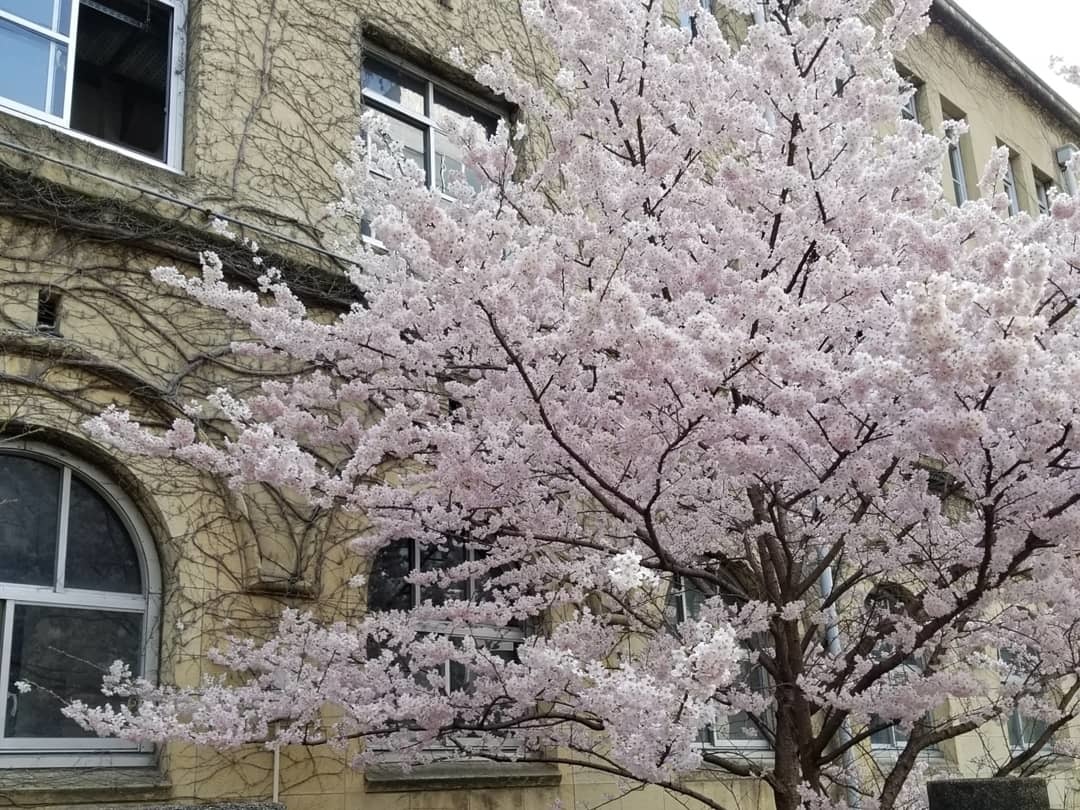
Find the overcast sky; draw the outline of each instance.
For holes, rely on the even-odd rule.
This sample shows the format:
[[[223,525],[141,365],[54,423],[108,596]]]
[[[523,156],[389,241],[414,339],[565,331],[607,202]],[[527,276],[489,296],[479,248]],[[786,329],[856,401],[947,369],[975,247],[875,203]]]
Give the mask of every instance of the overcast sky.
[[[1080,109],[1080,88],[1058,79],[1049,69],[1049,58],[1056,55],[1073,64],[1080,64],[1080,0],[955,0],[961,6],[1009,50],[1043,78],[1069,101],[1073,107]]]

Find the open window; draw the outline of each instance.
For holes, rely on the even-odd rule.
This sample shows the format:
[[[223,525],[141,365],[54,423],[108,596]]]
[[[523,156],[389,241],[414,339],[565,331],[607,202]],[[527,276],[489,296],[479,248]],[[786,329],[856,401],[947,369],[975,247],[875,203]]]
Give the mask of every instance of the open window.
[[[68,129],[125,152],[178,167],[182,59],[181,36],[186,0],[0,0],[0,105],[7,110]]]

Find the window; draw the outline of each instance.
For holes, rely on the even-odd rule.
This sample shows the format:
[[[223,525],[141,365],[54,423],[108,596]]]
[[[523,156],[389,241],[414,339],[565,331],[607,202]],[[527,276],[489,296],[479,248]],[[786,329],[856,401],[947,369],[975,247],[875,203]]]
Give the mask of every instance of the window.
[[[1034,187],[1037,206],[1040,215],[1049,215],[1050,211],[1050,201],[1051,193],[1054,187],[1053,182],[1048,178],[1036,171],[1034,179]]]
[[[179,166],[181,41],[185,0],[0,0],[0,104],[6,109],[72,130],[131,154]]]
[[[1003,188],[1008,200],[1008,212],[1010,216],[1015,216],[1019,214],[1021,210],[1017,185],[1017,158],[1010,150],[1006,170],[1003,177]]]
[[[363,64],[363,96],[367,109],[375,111],[382,120],[389,135],[402,145],[406,158],[414,162],[424,171],[428,185],[449,196],[453,183],[463,180],[475,189],[481,188],[484,179],[463,166],[463,154],[437,125],[441,119],[471,119],[481,125],[490,137],[494,134],[502,111],[380,51],[370,48]]]
[[[920,123],[920,119],[918,107],[918,101],[922,83],[919,79],[912,75],[902,66],[898,64],[897,69],[901,76],[901,90],[911,93],[900,109],[901,119]]]
[[[968,200],[966,177],[959,142],[950,141],[948,148],[948,157],[953,191],[956,204],[961,205]]]
[[[947,157],[954,202],[959,206],[970,199],[967,178],[967,170],[969,163],[970,141],[968,133],[955,129],[965,124],[965,113],[941,96],[942,113],[945,120],[945,132],[949,140]]]
[[[108,700],[101,694],[102,676],[115,659],[125,661],[135,673],[152,676],[156,663],[156,616],[160,594],[156,560],[143,525],[127,498],[90,468],[49,448],[27,443],[0,449],[0,681],[6,698],[0,716],[0,764],[17,766],[130,764],[149,759],[149,750],[125,741],[97,738],[60,714],[63,702],[76,699],[100,706]],[[29,693],[19,689],[20,681],[32,684]]]
[[[39,288],[36,318],[36,327],[38,331],[48,334],[59,335],[59,316],[61,296],[59,292],[50,288]]]
[[[452,540],[443,545],[426,544],[414,539],[407,539],[385,546],[376,556],[368,582],[368,609],[374,611],[409,610],[429,600],[434,605],[442,605],[449,601],[483,601],[488,593],[487,584],[497,571],[485,577],[473,577],[455,582],[448,586],[412,584],[404,580],[413,571],[427,572],[444,570],[484,558],[484,549]],[[505,660],[515,660],[517,646],[524,637],[524,630],[518,623],[512,623],[506,626],[470,626],[468,635],[494,655]],[[433,684],[446,691],[455,691],[468,688],[469,675],[465,668],[454,662],[443,664],[442,684]],[[420,629],[427,632],[443,632],[446,628],[434,626]]]
[[[696,36],[697,30],[696,21],[698,17],[698,13],[680,10],[678,14],[679,24],[680,28],[691,32],[692,36]],[[712,0],[699,0],[700,8],[707,13],[712,13],[713,4]]]
[[[876,631],[886,637],[891,633],[897,619],[909,613],[902,597],[902,589],[887,584],[878,587],[867,597],[866,604],[871,622]],[[905,748],[910,738],[910,732],[895,723],[873,731],[870,737],[872,751],[885,753],[898,751]],[[888,675],[900,682],[911,676],[917,676],[923,672],[924,664],[918,653],[910,656]],[[876,658],[889,656],[894,648],[886,641],[880,641],[872,654]],[[890,721],[874,713],[869,720],[871,728]],[[922,718],[927,726],[933,726],[933,715],[928,711]],[[938,751],[936,745],[927,749],[932,753]]]
[[[1043,735],[1047,728],[1047,723],[1041,720],[1023,715],[1019,710],[1015,709],[1008,716],[1007,729],[1008,740],[1011,750],[1026,750]]]
[[[708,747],[733,749],[769,748],[770,744],[760,726],[771,728],[773,724],[771,713],[767,712],[762,716],[754,717],[744,710],[724,717],[718,724],[708,726],[699,732],[698,742]],[[706,598],[706,594],[697,586],[677,575],[668,591],[667,606],[668,620],[678,624],[697,617]],[[764,694],[769,691],[769,677],[763,666],[756,662],[752,653],[741,664],[740,681],[753,691]],[[747,645],[750,652],[765,643],[764,635]],[[734,605],[738,601],[734,596],[724,600]]]
[[[1026,750],[1044,734],[1048,725],[1045,721],[1023,714],[1018,707],[1014,706],[1006,718],[1006,735],[1010,749],[1015,752]],[[1022,687],[1027,676],[1033,668],[1038,667],[1038,655],[1029,650],[1019,654],[1007,649],[1000,649],[999,654],[1000,660],[1006,666],[1005,681],[1013,685]]]
[[[914,89],[901,108],[901,119],[919,123],[919,118],[917,104],[917,89]]]

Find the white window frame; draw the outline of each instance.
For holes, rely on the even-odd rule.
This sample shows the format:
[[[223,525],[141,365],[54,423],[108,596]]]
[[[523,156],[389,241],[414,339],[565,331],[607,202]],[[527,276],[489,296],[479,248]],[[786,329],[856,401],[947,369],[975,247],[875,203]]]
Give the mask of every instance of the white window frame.
[[[918,112],[916,97],[917,91],[917,87],[901,108],[901,115],[902,119],[912,121],[916,123],[920,123]]]
[[[1008,713],[1003,716],[1005,741],[1010,753],[1015,754],[1028,749],[1034,740],[1042,734],[1048,724],[1032,717],[1033,722],[1043,725],[1036,735],[1028,735],[1025,731],[1028,719],[1017,706],[1013,705]],[[1016,657],[1015,653],[1003,648],[999,652],[998,657],[1002,664],[1008,669],[1005,675],[1005,682],[1013,686],[1023,686],[1024,679],[1017,674],[1013,668],[1013,663]],[[1021,732],[1019,741],[1014,741],[1013,729],[1015,725]]]
[[[678,15],[679,28],[689,31],[696,34],[696,18],[700,12],[695,13],[680,11]],[[713,13],[713,0],[699,0],[700,10],[709,13]]]
[[[391,65],[409,76],[425,84],[425,109],[430,112],[435,107],[434,96],[436,89],[500,120],[508,119],[508,110],[470,93],[418,67],[390,51],[372,44],[364,44],[364,55]],[[365,86],[361,78],[362,96],[364,103],[405,123],[423,130],[426,183],[428,188],[436,189],[435,134],[444,132],[432,117],[415,112]],[[439,192],[447,200],[453,200],[452,196]]]
[[[958,139],[949,141],[948,148],[948,157],[953,188],[957,206],[961,206],[969,200],[967,188],[966,176],[960,143]]]
[[[0,456],[9,455],[30,458],[61,467],[62,494],[58,519],[57,577],[52,586],[34,586],[0,582],[0,602],[4,602],[2,645],[0,652],[0,691],[8,683],[15,604],[82,608],[140,613],[143,617],[141,675],[151,680],[156,678],[159,662],[160,624],[162,586],[159,561],[150,531],[133,501],[107,476],[94,466],[63,450],[35,441],[16,440],[0,442]],[[73,472],[77,473],[115,512],[129,532],[140,563],[143,593],[135,594],[65,588],[64,583],[70,482]],[[110,738],[7,738],[3,736],[7,694],[0,716],[0,768],[88,767],[149,765],[154,762],[153,746]]]
[[[875,732],[868,739],[873,757],[885,760],[893,759],[907,746],[910,734],[905,731],[902,739],[897,736],[901,731],[899,724],[894,722],[888,726]],[[896,615],[906,613],[900,601],[895,595],[885,591],[876,596],[873,591],[867,598],[868,607],[875,601],[891,614]],[[923,666],[918,657],[910,656],[892,672],[913,672],[917,674],[923,670]],[[922,758],[939,758],[943,756],[941,748],[936,743],[919,751],[918,756]],[[922,717],[929,726],[934,723],[934,710],[929,710]],[[887,740],[875,740],[874,735],[887,735]],[[873,726],[874,716],[871,716],[869,725]]]
[[[465,628],[455,624],[429,621],[424,623],[417,629],[420,632],[456,638],[470,637],[480,642],[505,642],[518,644],[525,640],[525,631],[522,627],[485,625],[471,625]],[[420,572],[422,545],[418,539],[412,538],[410,573]],[[422,604],[423,593],[421,584],[411,583],[412,609]],[[478,590],[478,578],[470,577],[466,584],[466,600],[473,601]],[[465,543],[466,562],[475,562],[477,547]],[[444,665],[445,690],[449,693],[450,689],[449,662]]]
[[[1051,191],[1054,187],[1053,181],[1036,174],[1034,178],[1034,187],[1037,207],[1040,215],[1049,215],[1051,209],[1050,196]]]
[[[1017,186],[1015,167],[1015,158],[1010,149],[1005,172],[1003,176],[1003,187],[1008,199],[1008,212],[1010,216],[1017,216],[1022,210],[1020,204]]]
[[[901,116],[902,120],[909,120],[921,125],[922,123],[919,113],[918,102],[919,95],[922,89],[922,82],[913,77],[905,73],[902,77],[904,86],[904,90],[910,88],[911,92],[907,100],[901,107]]]
[[[516,647],[524,642],[527,634],[524,627],[516,626],[472,625],[466,626],[446,622],[424,621],[416,627],[416,633],[444,636],[452,640],[469,637],[481,642],[509,643]],[[411,542],[409,574],[420,571],[422,545],[418,539],[412,537]],[[380,740],[367,740],[368,746],[380,752],[381,757],[389,763],[400,759]],[[437,756],[443,752],[456,753],[460,750],[455,746],[436,743],[424,746],[424,750]],[[411,610],[422,603],[422,586],[417,583],[410,583]],[[442,689],[447,694],[451,693],[450,662],[441,664],[443,683]],[[466,587],[466,599],[472,600],[477,590],[478,577],[469,577]],[[466,543],[466,561],[474,562],[477,547]],[[523,752],[520,745],[505,743],[504,752]],[[458,740],[468,749],[469,740]],[[378,551],[371,562],[373,567],[378,558]],[[369,602],[367,609],[372,610]]]
[[[61,35],[0,9],[0,19],[67,47],[68,59],[63,117],[56,116],[0,96],[0,111],[50,127],[80,140],[86,141],[119,153],[133,159],[178,173],[182,173],[183,129],[187,4],[188,0],[153,0],[172,9],[173,23],[168,73],[169,88],[167,92],[168,106],[165,130],[165,149],[166,159],[162,161],[145,154],[71,128],[70,121],[79,12],[82,0],[53,0],[57,8],[63,3],[72,3],[69,34]],[[49,94],[53,87],[50,81]]]
[[[713,726],[709,725],[699,731],[699,738],[694,745],[707,751],[748,752],[771,753],[773,746],[765,736],[755,737],[731,737],[719,736]],[[688,588],[684,586],[682,578],[675,575],[669,587],[677,589],[673,593],[676,610],[676,621],[680,623],[693,615],[686,600]],[[751,664],[751,684],[754,677],[753,669],[762,671],[761,664]],[[702,735],[707,736],[706,740],[700,739]],[[764,673],[764,678],[768,680],[768,675]]]

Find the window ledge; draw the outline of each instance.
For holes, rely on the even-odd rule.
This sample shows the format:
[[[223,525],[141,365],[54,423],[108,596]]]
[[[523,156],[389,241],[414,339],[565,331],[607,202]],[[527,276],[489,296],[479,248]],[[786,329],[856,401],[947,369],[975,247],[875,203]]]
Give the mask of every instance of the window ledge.
[[[157,767],[102,767],[98,768],[17,768],[0,770],[0,794],[17,804],[115,803],[122,794],[122,801],[153,801],[167,798],[171,791],[170,783]]]
[[[372,793],[510,788],[558,786],[562,780],[558,765],[528,761],[513,763],[478,762],[456,761],[435,763],[416,766],[407,771],[398,766],[382,765],[369,767],[365,773],[366,791]]]

